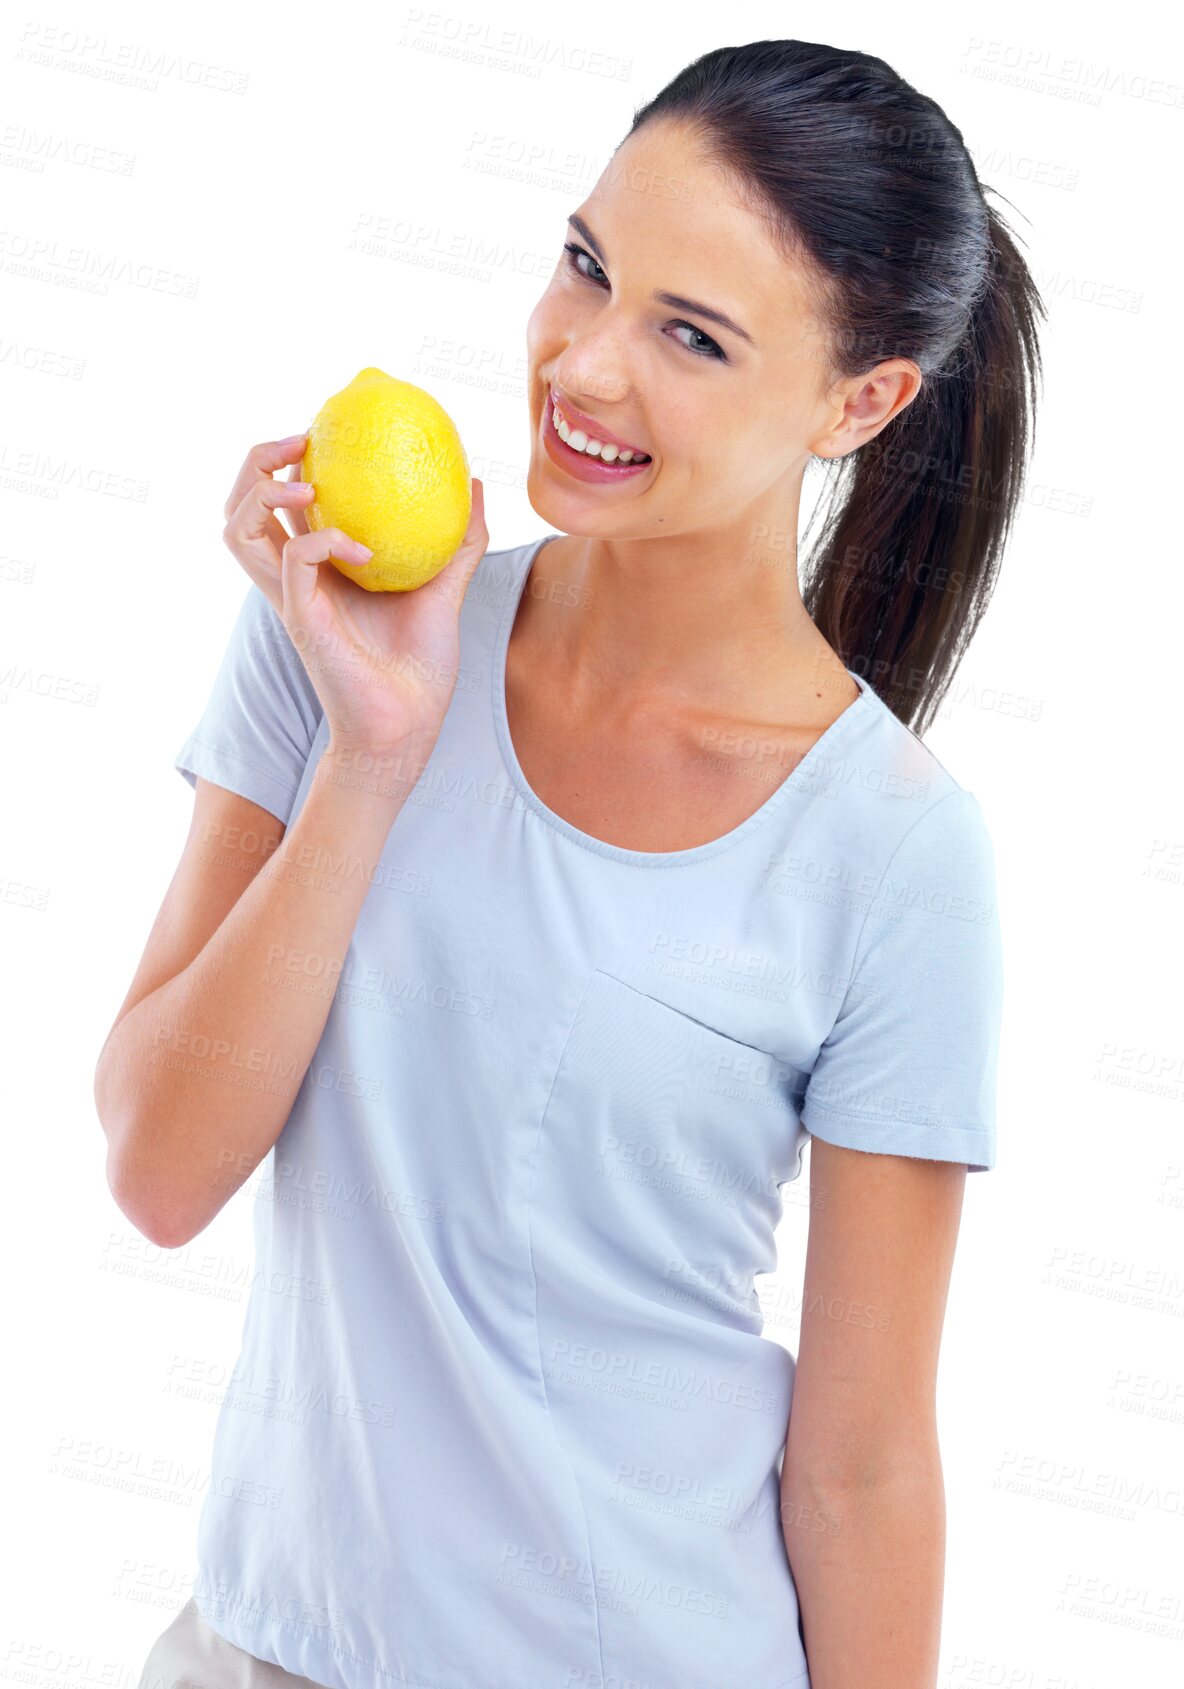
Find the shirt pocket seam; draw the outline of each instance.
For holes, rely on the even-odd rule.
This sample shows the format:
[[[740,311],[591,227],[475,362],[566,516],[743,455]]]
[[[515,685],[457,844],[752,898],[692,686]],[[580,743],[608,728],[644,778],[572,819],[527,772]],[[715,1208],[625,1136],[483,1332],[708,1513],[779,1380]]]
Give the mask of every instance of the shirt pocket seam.
[[[592,972],[664,1009],[681,1020],[696,1025],[728,1043],[762,1056],[781,1067],[786,1066],[783,1059],[757,1045],[745,1041],[657,995],[645,990],[607,968],[594,965]]]

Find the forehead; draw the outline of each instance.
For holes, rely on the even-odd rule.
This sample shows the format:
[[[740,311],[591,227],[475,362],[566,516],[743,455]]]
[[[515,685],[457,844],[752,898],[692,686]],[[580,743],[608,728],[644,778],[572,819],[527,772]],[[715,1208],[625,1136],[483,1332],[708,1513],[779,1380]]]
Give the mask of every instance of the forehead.
[[[653,121],[624,140],[579,210],[607,255],[613,284],[621,289],[666,290],[697,299],[728,313],[749,330],[761,351],[784,352],[809,332],[817,307],[804,264],[777,245],[767,223],[753,203],[687,129],[668,121]]]

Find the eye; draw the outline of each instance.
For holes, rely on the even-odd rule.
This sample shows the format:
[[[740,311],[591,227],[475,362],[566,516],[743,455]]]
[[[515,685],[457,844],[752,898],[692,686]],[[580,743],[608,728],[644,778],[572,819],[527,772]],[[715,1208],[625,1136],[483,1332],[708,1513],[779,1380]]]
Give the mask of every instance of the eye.
[[[586,258],[604,275],[603,270],[593,256],[577,244],[572,242],[566,242],[564,246],[564,251],[569,254],[569,267],[585,278],[591,280],[596,279],[588,276],[579,266],[578,261],[580,257]]]
[[[718,357],[721,361],[726,361],[723,351],[713,340],[702,331],[687,322],[677,322],[671,326],[687,329],[692,335],[699,336],[700,340],[706,343],[706,350],[695,346],[688,346],[687,349],[701,356]]]
[[[701,342],[706,342],[706,347],[695,346],[680,342],[693,356],[714,358],[727,362],[726,355],[716,342],[703,331],[686,321],[678,321],[670,326],[687,329],[692,336],[698,336]],[[576,243],[566,242],[563,249],[568,255],[568,268],[595,285],[600,285],[596,278],[588,275],[579,265],[579,258],[585,258],[604,276],[605,272],[593,256]]]

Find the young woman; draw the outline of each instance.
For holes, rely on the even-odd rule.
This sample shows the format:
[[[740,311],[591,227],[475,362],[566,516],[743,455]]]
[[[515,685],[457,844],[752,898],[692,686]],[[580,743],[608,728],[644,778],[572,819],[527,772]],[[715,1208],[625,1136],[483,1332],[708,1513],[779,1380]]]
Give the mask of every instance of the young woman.
[[[271,1151],[255,1212],[257,1264],[238,1367],[218,1423],[193,1599],[153,1647],[144,1685],[311,1682],[335,1689],[920,1689],[937,1681],[945,1533],[934,1382],[966,1173],[992,1167],[1002,973],[992,848],[980,804],[920,741],[984,608],[1023,480],[1038,363],[1036,290],[949,119],[877,58],[799,41],[766,41],[707,53],[643,108],[594,191],[571,212],[554,276],[529,320],[530,501],[552,532],[488,554],[480,483],[466,540],[437,580],[409,594],[370,594],[324,563],[359,551],[347,534],[307,530],[307,488],[273,474],[301,457],[302,436],[254,447],[227,502],[225,539],[252,582],[204,714],[176,761],[196,792],[191,836],[95,1075],[113,1193],[133,1224],[168,1247],[194,1239]],[[808,1246],[798,1356],[764,1333],[756,1278],[775,1269],[774,1229],[811,1137]],[[799,590],[796,536],[804,471],[817,459],[836,467],[828,518]]]

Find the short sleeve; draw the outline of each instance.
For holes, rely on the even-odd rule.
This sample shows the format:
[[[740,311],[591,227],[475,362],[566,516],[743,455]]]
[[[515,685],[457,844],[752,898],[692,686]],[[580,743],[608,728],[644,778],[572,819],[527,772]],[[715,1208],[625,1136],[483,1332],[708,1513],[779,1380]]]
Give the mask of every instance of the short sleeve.
[[[262,591],[252,582],[234,624],[203,713],[172,763],[193,787],[199,775],[262,806],[286,827],[323,713],[320,700],[282,620]]]
[[[981,808],[973,794],[960,788],[935,802],[904,836],[865,915],[840,1012],[820,1050],[805,1091],[800,1117],[808,1132],[829,1142],[859,1150],[965,1163],[971,1172],[991,1169],[996,1161],[996,1077],[1002,1011],[1003,969],[993,850]]]

